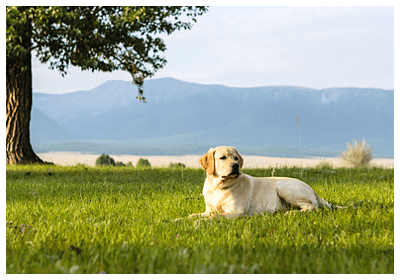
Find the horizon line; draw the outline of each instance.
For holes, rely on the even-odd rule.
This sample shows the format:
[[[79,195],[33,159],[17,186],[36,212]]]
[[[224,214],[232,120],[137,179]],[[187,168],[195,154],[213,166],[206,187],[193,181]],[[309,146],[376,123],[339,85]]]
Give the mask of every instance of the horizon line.
[[[145,88],[146,82],[167,79],[176,80],[176,81],[204,86],[218,86],[230,88],[247,89],[263,88],[274,87],[282,87],[282,88],[286,87],[302,89],[307,89],[321,91],[319,90],[336,89],[342,89],[346,88],[351,89],[372,89],[390,91],[394,91],[394,89],[389,89],[373,87],[351,86],[339,86],[319,88],[315,88],[302,86],[292,85],[276,85],[254,86],[253,87],[249,86],[245,87],[241,86],[231,86],[215,83],[202,83],[182,80],[174,77],[162,77],[160,78],[151,78],[144,81],[144,86]],[[135,86],[132,81],[117,79],[110,79],[90,89],[86,90],[78,90],[67,92],[59,93],[55,93],[37,92],[33,91],[32,93],[39,94],[60,95],[73,93],[80,92],[88,92],[109,82],[126,82],[131,83]]]

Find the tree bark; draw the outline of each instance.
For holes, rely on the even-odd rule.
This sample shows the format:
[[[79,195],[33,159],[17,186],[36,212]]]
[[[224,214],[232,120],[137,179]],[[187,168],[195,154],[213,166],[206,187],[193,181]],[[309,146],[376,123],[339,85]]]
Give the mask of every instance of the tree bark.
[[[35,153],[32,148],[30,141],[30,126],[32,103],[32,66],[30,48],[30,37],[21,39],[21,45],[25,48],[26,52],[17,59],[7,58],[6,65],[6,164],[21,164],[44,163]]]

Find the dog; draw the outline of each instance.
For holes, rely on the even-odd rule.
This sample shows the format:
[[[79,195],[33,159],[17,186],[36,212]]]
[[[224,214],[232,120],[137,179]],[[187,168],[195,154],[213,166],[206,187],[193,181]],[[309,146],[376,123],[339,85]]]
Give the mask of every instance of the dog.
[[[237,149],[233,147],[219,146],[221,147],[211,148],[199,161],[201,167],[206,170],[207,176],[204,184],[203,195],[205,200],[206,208],[206,212],[189,215],[189,218],[202,217],[220,217],[233,218],[241,216],[259,214],[263,212],[273,213],[279,210],[288,211],[291,205],[300,209],[300,211],[313,211],[319,209],[320,206],[331,209],[332,205],[317,195],[313,189],[307,184],[297,179],[285,177],[253,177],[242,173],[241,169],[244,163],[242,156],[238,153]]]

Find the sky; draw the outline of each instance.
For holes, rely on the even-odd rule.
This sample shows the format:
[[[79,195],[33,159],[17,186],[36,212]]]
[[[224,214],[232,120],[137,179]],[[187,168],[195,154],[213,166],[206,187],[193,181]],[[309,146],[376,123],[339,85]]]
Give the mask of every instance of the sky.
[[[191,30],[180,30],[168,36],[162,36],[167,48],[165,55],[168,64],[156,73],[153,78],[170,77],[185,81],[203,84],[219,84],[232,87],[285,86],[295,86],[319,89],[334,87],[367,87],[387,89],[394,89],[394,6],[263,6],[259,7],[253,6],[211,6],[206,14],[199,17]],[[131,81],[131,76],[128,72],[119,71],[108,73],[85,71],[70,66],[68,73],[64,78],[55,70],[49,70],[47,64],[42,64],[34,57],[33,62],[33,91],[43,93],[64,93],[82,90],[89,90],[109,80],[120,80]]]

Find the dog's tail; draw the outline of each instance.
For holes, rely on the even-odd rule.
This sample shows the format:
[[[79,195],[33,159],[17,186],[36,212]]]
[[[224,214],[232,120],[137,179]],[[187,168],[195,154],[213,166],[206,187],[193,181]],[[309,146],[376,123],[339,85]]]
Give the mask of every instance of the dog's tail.
[[[331,210],[334,209],[343,209],[348,207],[343,206],[333,205],[330,203],[326,201],[317,195],[316,194],[317,198],[317,199],[319,206],[325,207]]]
[[[332,209],[332,204],[331,204],[320,197],[316,194],[317,199],[319,206],[326,207],[324,208]]]
[[[344,209],[348,207],[344,206],[334,205],[331,207],[338,209]]]

